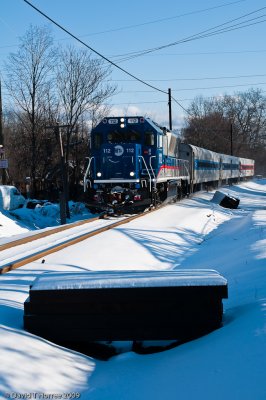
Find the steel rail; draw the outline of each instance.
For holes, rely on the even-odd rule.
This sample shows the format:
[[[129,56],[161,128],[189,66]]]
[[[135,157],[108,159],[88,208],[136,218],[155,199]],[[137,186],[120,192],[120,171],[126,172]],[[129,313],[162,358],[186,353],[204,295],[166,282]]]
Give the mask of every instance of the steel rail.
[[[78,226],[95,221],[96,220],[100,219],[100,217],[94,217],[94,218],[77,221],[73,223],[68,224],[49,229],[49,230],[30,235],[20,239],[10,240],[12,241],[0,245],[0,251],[1,251],[20,245],[28,243],[35,240],[49,236],[53,234],[61,232],[65,230],[70,229],[76,226]]]
[[[56,245],[52,244],[46,249],[34,252],[30,255],[19,258],[16,260],[8,263],[4,265],[0,266],[0,275],[20,267],[43,257],[61,250],[67,247],[78,243],[84,240],[114,228],[121,225],[125,224],[135,219],[142,217],[147,214],[156,210],[155,208],[144,213],[135,215],[122,220],[113,223],[95,230],[78,235],[74,238],[68,239]],[[56,232],[47,231],[45,236],[48,236]],[[29,240],[23,244],[27,243],[31,241],[32,237],[24,238]],[[61,230],[68,229],[66,228]]]

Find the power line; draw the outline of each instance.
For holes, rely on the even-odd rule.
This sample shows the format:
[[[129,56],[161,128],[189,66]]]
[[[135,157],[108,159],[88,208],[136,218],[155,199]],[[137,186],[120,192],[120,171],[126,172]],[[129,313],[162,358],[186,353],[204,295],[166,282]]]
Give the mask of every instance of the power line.
[[[27,0],[22,0],[26,3],[51,22],[59,28],[65,32],[80,43],[96,54],[107,62],[126,74],[145,85],[153,89],[162,93],[167,94],[167,92],[160,89],[154,86],[149,84],[143,80],[137,77],[115,63],[100,53],[84,42],[65,28],[47,15],[40,10],[32,4]]]
[[[254,53],[265,53],[266,51],[266,50],[244,50],[240,51],[220,51],[200,52],[195,52],[175,53],[169,53],[153,54],[149,54],[149,56],[157,57],[174,56],[185,56],[204,55],[210,55],[229,54],[235,54]],[[117,55],[109,55],[109,57],[113,58],[118,57]]]
[[[146,102],[130,102],[118,103],[112,104],[112,106],[125,105],[132,105],[145,104],[149,104],[166,103],[163,101],[148,101]],[[204,99],[222,98],[226,95],[214,95],[212,96],[200,96]],[[181,98],[183,99],[173,100],[176,101],[180,102],[189,101],[193,101],[196,99],[194,98]],[[265,89],[264,92],[262,89],[261,93],[266,93]]]
[[[31,4],[28,0],[22,0],[25,2],[50,21],[68,34],[76,40],[88,48],[102,58],[123,72],[132,77],[138,81],[156,90],[165,94],[168,94],[168,92],[163,91],[155,87],[136,77],[132,74],[117,65],[97,51],[92,48],[78,38],[55,21],[49,17],[37,8]],[[184,111],[190,115],[191,115],[189,111],[184,108],[172,95],[171,99],[175,101]]]
[[[208,32],[214,29],[228,24],[231,22],[238,20],[256,12],[262,9],[260,9],[250,13],[224,23],[208,29],[180,40],[164,45],[136,52],[126,53],[123,55],[119,55],[115,57],[128,56],[119,60],[120,62],[124,61],[143,55],[166,48],[191,41],[196,40],[215,35],[228,32],[232,30],[240,29],[241,28],[259,23],[266,22],[264,20],[254,23],[243,25],[245,23],[261,18],[265,16],[265,14],[262,15],[237,24],[232,25],[212,32]]]
[[[172,96],[171,97],[171,98],[175,103],[179,105],[179,107],[181,107],[188,115],[192,116],[192,115],[181,103]]]
[[[176,89],[172,89],[172,92],[184,91],[201,90],[215,89],[230,88],[238,87],[249,86],[265,85],[266,83],[266,82],[259,82],[255,83],[250,83],[234,85],[215,86],[207,87],[188,88]],[[126,90],[128,91],[123,91],[123,93],[151,93],[154,91],[142,90],[144,91],[138,90]]]
[[[27,0],[22,0],[27,4],[55,25],[83,45],[103,59],[107,62],[126,74],[135,80],[147,86],[156,91],[166,94],[169,93],[165,91],[156,87],[137,77],[118,65],[100,53],[84,42],[65,28],[40,10]],[[259,16],[225,28],[207,34],[205,33],[217,28],[223,26],[257,12],[262,10],[266,8],[265,6],[259,9],[224,23],[191,36],[187,38],[182,40],[183,42],[202,38],[216,34],[225,32],[236,29],[242,28],[246,26],[253,25],[254,23],[248,25],[238,26],[263,17],[266,15]],[[163,48],[172,46],[181,42],[181,40],[177,42],[174,42],[164,46],[160,46],[156,48],[140,52],[138,55],[135,54],[134,56],[143,55],[145,52],[149,52],[158,50]],[[178,104],[186,113],[191,114],[172,96],[171,95],[172,100]],[[193,90],[191,89],[182,89],[185,90]],[[264,22],[263,20],[258,23]],[[242,84],[237,86],[243,86]]]
[[[82,35],[79,36],[80,38],[85,37],[97,35],[107,33],[118,31],[135,28],[136,27],[159,23],[162,22],[179,18],[195,14],[202,13],[212,10],[224,7],[247,1],[248,0],[237,0],[237,1],[226,3],[216,6],[197,10],[169,17],[167,17],[160,19],[153,20],[142,23],[115,28],[110,29],[103,31],[95,32]],[[0,46],[0,49],[3,48],[18,47],[17,43],[12,45],[6,45]],[[67,36],[66,38],[56,39],[56,41],[60,41],[67,40]],[[2,20],[4,24],[6,22]],[[115,57],[117,56],[113,56],[111,57]]]
[[[209,87],[190,88],[178,89],[173,89],[171,90],[175,92],[179,91],[183,91],[198,90],[218,89],[227,88],[241,87],[246,86],[250,86],[265,85],[266,83],[266,82],[260,82],[258,83],[250,83],[234,85],[215,86]]]
[[[159,82],[186,81],[194,81],[209,80],[228,79],[234,79],[252,77],[262,77],[266,76],[266,74],[255,74],[251,75],[246,75],[226,76],[211,77],[195,78],[178,78],[158,79],[147,79],[147,81],[152,82]],[[135,80],[117,80],[116,78],[116,82],[132,82]]]
[[[130,29],[143,26],[154,24],[171,20],[184,17],[187,16],[205,12],[208,11],[224,7],[239,3],[246,1],[247,0],[239,0],[233,2],[225,3],[220,5],[202,9],[197,10],[177,15],[149,21],[137,24],[129,25],[117,28],[114,28],[102,31],[92,33],[88,34],[82,35],[79,37],[84,37],[96,35],[124,30]]]
[[[165,101],[145,101],[147,102],[143,101],[145,102],[132,102],[122,103],[118,103],[112,104],[116,106],[117,105],[124,105],[126,104],[131,105],[146,104],[152,104],[165,103]]]
[[[241,84],[239,85],[231,85],[219,87],[213,87],[197,88],[193,88],[171,90],[174,92],[185,90],[196,90],[211,89],[215,88],[217,89],[231,87],[235,87],[252,86],[249,84]],[[180,99],[179,101],[172,96],[171,95],[171,99],[183,109],[188,115],[192,116],[192,114],[179,102],[182,101],[192,101],[195,99]],[[121,105],[125,104],[130,105],[138,104],[157,103],[161,103],[158,101],[156,102],[149,102],[125,103],[120,103],[115,105]],[[203,98],[223,97],[225,97],[222,95],[218,95],[220,96],[215,95],[213,96],[203,96]],[[266,84],[266,82],[262,82],[262,83],[251,84],[254,85],[262,85]],[[149,93],[147,90],[145,93]],[[262,91],[263,93],[266,92],[266,91]],[[125,92],[123,93],[127,93],[129,92]],[[134,93],[134,91],[131,92]]]
[[[256,24],[261,23],[266,21],[264,20],[255,22],[247,24],[249,22],[256,20],[265,16],[266,14],[261,15],[233,25],[226,27],[224,26],[239,20],[248,16],[256,13],[266,8],[266,7],[261,7],[263,8],[258,9],[246,14],[210,28],[187,37],[174,42],[148,49],[144,49],[144,50],[121,54],[116,56],[113,58],[124,57],[117,60],[117,62],[127,61],[133,58],[141,56],[156,51],[190,41],[197,40],[207,37],[224,33],[234,30],[239,29]],[[221,28],[215,31],[213,31],[218,28]]]
[[[162,46],[137,53],[127,57],[116,60],[117,63],[122,63],[120,62],[128,61],[135,58],[146,55],[159,50],[180,44],[189,42],[195,40],[197,40],[213,36],[224,33],[244,28],[250,26],[265,22],[266,20],[266,19],[265,19],[258,22],[256,22],[240,26],[241,27],[234,27],[225,28],[221,30],[207,34],[196,37],[183,39],[177,42],[171,43],[167,45]],[[266,14],[262,15],[266,17]],[[262,16],[255,18],[261,18]],[[236,24],[239,25],[241,24]]]

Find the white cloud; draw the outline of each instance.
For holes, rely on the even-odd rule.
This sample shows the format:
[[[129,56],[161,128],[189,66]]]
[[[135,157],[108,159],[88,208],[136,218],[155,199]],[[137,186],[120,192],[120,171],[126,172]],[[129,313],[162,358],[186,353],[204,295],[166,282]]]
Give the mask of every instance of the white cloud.
[[[150,118],[157,123],[162,126],[169,127],[169,118],[167,110],[162,110],[146,108],[141,108],[137,106],[133,105],[127,105],[129,106],[118,107],[116,106],[112,107],[109,116],[119,117],[120,116],[141,116]],[[181,113],[174,117],[172,123],[174,129],[181,129],[185,124],[185,119],[186,115],[183,113]]]

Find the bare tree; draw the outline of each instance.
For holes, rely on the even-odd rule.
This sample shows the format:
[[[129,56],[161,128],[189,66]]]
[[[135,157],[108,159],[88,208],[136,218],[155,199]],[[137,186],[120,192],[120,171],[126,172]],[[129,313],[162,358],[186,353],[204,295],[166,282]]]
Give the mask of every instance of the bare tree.
[[[189,109],[189,116],[187,120],[187,125],[183,131],[183,138],[186,142],[218,152],[230,154],[231,150],[231,135],[232,133],[233,154],[239,156],[253,158],[258,161],[257,168],[266,169],[265,153],[266,110],[266,98],[260,89],[250,89],[249,91],[237,93],[232,96],[226,95],[220,98],[205,99],[201,97],[195,99],[192,103]]]
[[[115,92],[116,88],[112,85],[105,82],[110,73],[110,67],[104,66],[103,62],[92,58],[91,54],[85,50],[76,49],[69,47],[60,51],[60,62],[57,68],[57,82],[59,101],[62,114],[60,120],[68,127],[62,132],[65,145],[65,158],[67,170],[67,174],[69,177],[69,168],[70,164],[76,172],[77,165],[81,166],[81,161],[77,157],[77,153],[75,145],[78,139],[78,134],[76,133],[78,126],[84,126],[84,120],[90,121],[93,125],[105,108],[104,102]],[[78,180],[77,173],[71,175],[73,183]],[[84,150],[79,153],[84,156]],[[70,145],[73,139],[74,146]]]
[[[213,151],[224,153],[230,153],[230,122],[224,114],[224,112],[219,102],[216,98],[206,99],[202,97],[197,97],[192,103],[189,112],[189,116],[187,120],[187,125],[185,129],[183,129],[183,137],[186,142],[193,144],[197,146],[207,148]]]
[[[22,182],[25,180],[25,171],[28,171],[30,167],[29,160],[25,155],[27,152],[27,138],[25,141],[25,131],[22,125],[14,113],[8,112],[4,112],[4,127],[5,145],[8,156],[9,162],[9,174],[10,178],[9,183],[13,183]]]
[[[234,150],[236,154],[248,155],[252,151],[263,143],[263,136],[265,136],[266,124],[266,98],[259,89],[252,89],[246,92],[238,93],[234,96],[225,95],[221,103],[226,118],[232,123],[233,129],[233,140],[235,149]]]
[[[42,147],[39,145],[40,137],[40,132],[43,132],[43,127],[45,119],[46,105],[47,98],[51,97],[52,89],[52,79],[51,74],[55,65],[56,53],[53,47],[53,40],[48,27],[43,27],[31,26],[22,39],[17,53],[11,53],[6,64],[7,77],[5,83],[14,103],[14,110],[23,130],[24,134],[25,145],[27,146],[30,160],[29,165],[33,191],[34,194],[36,187],[36,177],[39,161],[38,150]]]
[[[115,87],[104,82],[110,73],[110,69],[103,65],[102,61],[93,59],[88,51],[77,49],[77,50],[72,47],[60,51],[60,62],[57,73],[57,83],[60,103],[63,111],[62,115],[62,119],[68,127],[66,137],[66,159],[68,162],[70,148],[71,138],[80,119],[86,115],[87,118],[92,120],[101,110],[103,106],[103,102],[107,100],[115,91]]]

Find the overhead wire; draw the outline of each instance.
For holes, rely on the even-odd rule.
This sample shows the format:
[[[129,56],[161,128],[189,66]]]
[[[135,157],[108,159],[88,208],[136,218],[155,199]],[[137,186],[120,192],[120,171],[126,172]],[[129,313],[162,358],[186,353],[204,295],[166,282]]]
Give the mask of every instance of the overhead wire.
[[[141,55],[179,44],[179,43],[202,38],[222,33],[241,28],[255,24],[253,23],[246,25],[242,25],[247,23],[258,19],[266,16],[266,14],[238,23],[228,27],[223,28],[213,32],[209,32],[215,29],[229,24],[230,23],[246,17],[262,10],[266,8],[266,6],[248,13],[239,17],[231,20],[224,23],[208,29],[175,42],[170,43],[166,45],[146,50],[140,52],[126,53],[133,55],[129,58],[137,57]],[[168,94],[168,92],[152,85],[142,79],[139,78],[120,66],[115,62],[111,60],[90,46],[61,25],[39,9],[27,0],[22,0],[26,3],[36,11],[77,41],[96,54],[111,65],[123,72],[135,80],[147,86],[156,91],[166,94]],[[183,110],[189,114],[189,111],[182,106],[173,96],[171,96],[172,100],[178,104]],[[260,23],[266,20],[255,22]]]
[[[114,32],[118,31],[125,30],[148,25],[155,24],[175,19],[180,18],[191,15],[202,13],[220,8],[229,6],[234,4],[241,3],[246,1],[248,0],[238,0],[232,2],[221,4],[220,5],[188,12],[181,14],[154,20],[149,21],[141,23],[130,25],[125,26],[117,28],[114,28],[102,31],[82,35],[79,37],[84,37],[98,35],[106,33]]]
[[[228,87],[232,88],[237,87],[260,85],[265,85],[266,83],[266,82],[257,82],[255,83],[249,83],[233,85],[214,86],[206,87],[199,87],[176,89],[171,89],[173,93],[174,92],[184,91],[199,90],[218,89],[228,88]],[[126,90],[128,91],[123,91],[123,93],[150,93],[154,91],[146,90],[147,91],[143,90],[144,91],[138,90]]]
[[[97,51],[74,35],[69,31],[51,18],[44,13],[27,0],[22,0],[25,2],[29,5],[39,13],[49,20],[51,22],[67,33],[76,40],[92,51],[99,56],[123,72],[137,80],[145,85],[165,94],[168,94],[168,92],[162,90],[157,88],[138,78],[124,69],[119,66]],[[176,102],[184,111],[190,115],[189,111],[184,108],[173,96],[171,96],[172,100]]]
[[[161,50],[166,48],[169,47],[188,42],[195,40],[203,39],[204,38],[214,36],[219,34],[228,32],[246,27],[254,25],[265,22],[266,20],[265,18],[264,20],[254,23],[244,25],[240,27],[236,28],[225,29],[214,32],[196,37],[184,39],[173,43],[155,48],[145,51],[140,52],[127,57],[116,59],[116,63],[121,63],[142,56]],[[266,13],[265,15],[262,16],[266,16]]]
[[[227,76],[210,77],[194,78],[178,78],[158,79],[147,79],[147,81],[152,82],[161,82],[180,81],[194,81],[209,80],[228,79],[234,79],[252,77],[262,77],[266,76],[266,74],[253,74],[249,75],[245,75]],[[116,79],[117,82],[133,82],[134,80],[126,80],[121,79],[121,80]]]
[[[259,50],[258,48],[258,50],[254,50],[230,51],[220,51],[200,52],[192,52],[174,53],[170,53],[148,54],[154,57],[158,57],[173,56],[185,56],[204,55],[210,55],[229,54],[236,54],[255,53],[265,53],[266,51],[266,49]],[[113,58],[117,57],[117,55],[109,55],[109,57]],[[1,45],[0,47],[1,49]]]
[[[232,26],[224,27],[224,26],[258,12],[266,8],[266,7],[263,7],[243,15],[237,18],[235,18],[226,22],[207,29],[208,30],[201,31],[195,34],[179,40],[163,45],[148,49],[133,52],[125,53],[121,55],[114,56],[113,58],[123,57],[116,60],[116,62],[128,61],[128,60],[154,52],[160,50],[177,45],[183,43],[195,40],[198,40],[207,37],[224,33],[234,30],[241,29],[245,27],[264,22],[266,21],[266,19],[261,21],[248,24],[247,23],[258,19],[266,16],[266,14],[261,15],[236,24],[230,25]],[[212,30],[223,27],[224,28],[214,31]]]
[[[31,3],[27,0],[22,0],[26,3],[51,22],[69,35],[83,45],[113,66],[120,70],[129,76],[130,76],[141,83],[157,91],[167,94],[167,92],[154,86],[149,84],[143,80],[134,75],[118,65],[90,46],[73,34],[68,30],[51,18],[46,14],[36,7]]]
[[[229,88],[239,87],[248,86],[261,85],[265,85],[266,83],[266,82],[258,82],[256,83],[250,83],[234,85],[215,86],[208,87],[190,88],[177,89],[173,89],[171,90],[175,92],[179,91],[183,91],[198,90],[218,89]]]
[[[148,25],[152,24],[156,24],[162,22],[175,19],[184,17],[195,14],[202,13],[220,8],[229,6],[247,1],[248,0],[238,0],[233,2],[225,3],[220,5],[202,9],[197,10],[181,14],[154,20],[148,21],[142,23],[124,26],[117,28],[112,28],[107,30],[96,32],[94,32],[82,35],[79,35],[80,38],[85,37],[98,35],[113,32],[130,29]],[[1,48],[12,47],[17,47],[17,43],[13,45],[8,45],[0,46],[0,50]],[[55,40],[60,41],[66,40],[69,38],[67,37],[59,39]],[[2,20],[3,23],[6,24],[6,22]]]
[[[150,104],[165,103],[165,101],[151,101],[145,102],[146,101],[142,102],[133,102],[121,103],[117,103],[113,104],[116,106],[121,105],[127,105],[144,104]],[[223,98],[226,95],[223,95],[219,94],[221,95],[203,96],[201,95],[200,97],[203,99]],[[193,101],[196,99],[194,98],[181,98],[183,99],[178,99],[179,102],[189,101]],[[266,90],[261,90],[261,93],[266,93]]]

